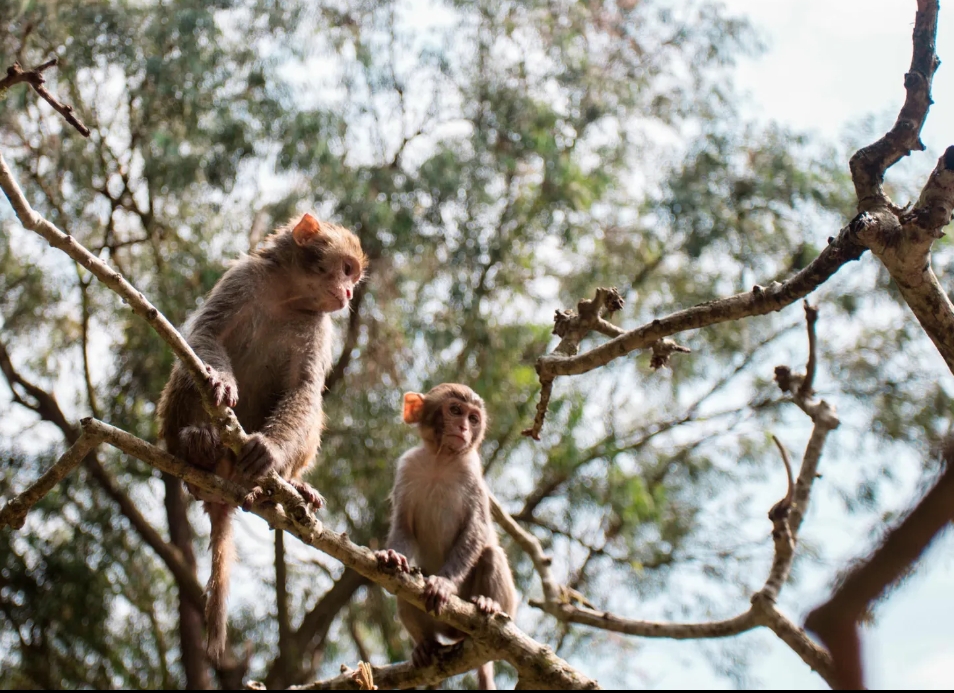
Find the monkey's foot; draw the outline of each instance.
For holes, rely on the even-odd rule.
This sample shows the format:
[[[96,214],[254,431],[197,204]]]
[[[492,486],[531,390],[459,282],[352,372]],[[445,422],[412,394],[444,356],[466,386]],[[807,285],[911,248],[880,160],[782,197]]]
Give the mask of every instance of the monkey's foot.
[[[410,569],[407,559],[405,556],[391,549],[386,550],[375,551],[374,555],[378,563],[378,567],[383,570],[394,572],[409,573]]]
[[[305,500],[313,506],[317,510],[321,509],[325,503],[324,499],[318,491],[308,483],[298,480],[289,480],[289,484],[299,492]]]
[[[504,612],[501,606],[497,601],[485,596],[474,596],[470,601],[476,605],[479,611],[485,614],[494,614]]]
[[[414,647],[411,657],[413,665],[417,668],[423,668],[428,666],[433,663],[435,656],[440,648],[439,643],[435,640],[429,639],[421,642]]]
[[[270,500],[262,486],[256,486],[247,494],[241,506],[244,511],[248,512],[252,506],[262,503],[274,503],[274,501]]]
[[[457,590],[455,585],[447,579],[436,575],[432,575],[427,578],[425,583],[424,598],[426,610],[432,612],[436,615],[440,614],[452,595],[456,594]]]

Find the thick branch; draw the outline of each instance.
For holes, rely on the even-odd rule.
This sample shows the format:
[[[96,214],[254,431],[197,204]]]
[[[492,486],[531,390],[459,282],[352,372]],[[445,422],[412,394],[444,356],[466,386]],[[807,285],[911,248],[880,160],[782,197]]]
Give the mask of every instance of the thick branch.
[[[472,636],[485,651],[488,659],[504,659],[515,667],[521,680],[546,688],[597,689],[598,684],[572,668],[547,647],[535,642],[517,628],[505,614],[483,615],[471,604],[454,597],[449,602],[439,619]],[[304,504],[289,507],[258,503],[251,511],[267,520],[271,526],[290,532],[307,544],[324,552],[413,605],[424,610],[424,581],[420,574],[391,574],[381,570],[372,552],[351,542],[345,534],[338,534],[324,528]],[[233,482],[191,466],[154,446],[119,429],[93,419],[83,419],[83,430],[103,436],[103,440],[131,455],[202,489],[217,494],[230,503],[241,504],[249,490]]]
[[[0,80],[0,99],[2,99],[7,89],[12,86],[19,83],[27,83],[77,130],[85,137],[89,137],[91,131],[75,116],[73,107],[59,101],[44,87],[45,79],[42,72],[56,64],[58,59],[54,58],[31,70],[24,71],[18,62],[7,68],[7,76]]]
[[[924,150],[920,135],[930,105],[932,80],[940,62],[935,52],[938,0],[918,0],[914,31],[911,68],[905,76],[906,99],[893,128],[879,140],[855,153],[851,160],[851,170],[858,197],[858,208],[865,220],[857,238],[882,261],[920,323],[935,344],[950,369],[954,373],[954,307],[931,269],[930,249],[934,241],[943,235],[941,229],[950,222],[954,203],[954,147],[949,147],[939,159],[914,208],[910,212],[899,208],[890,201],[882,188],[885,170],[914,150]]]

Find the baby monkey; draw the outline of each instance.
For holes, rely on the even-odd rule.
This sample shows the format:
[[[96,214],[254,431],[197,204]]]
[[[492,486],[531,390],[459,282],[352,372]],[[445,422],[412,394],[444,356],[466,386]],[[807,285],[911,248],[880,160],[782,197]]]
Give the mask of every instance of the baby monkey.
[[[335,336],[329,314],[347,306],[368,262],[357,237],[347,229],[304,215],[297,224],[279,229],[256,250],[239,260],[224,274],[186,325],[185,338],[206,365],[216,404],[230,406],[250,438],[237,457],[224,446],[203,407],[196,387],[184,366],[177,361],[159,402],[160,433],[169,451],[190,464],[225,477],[255,482],[274,470],[293,485],[311,503],[320,508],[323,498],[300,478],[314,462],[323,426],[322,393],[325,377],[332,364]],[[226,607],[230,565],[233,559],[231,518],[234,508],[190,486],[190,490],[203,501],[211,522],[212,565],[206,609],[209,657],[217,663],[226,648]]]
[[[403,421],[417,425],[423,443],[404,454],[398,461],[392,495],[392,517],[387,550],[375,552],[380,566],[409,573],[409,559],[427,574],[425,592],[426,610],[439,615],[452,595],[471,600],[485,614],[504,612],[514,617],[517,600],[512,574],[491,521],[489,493],[484,482],[478,448],[485,433],[486,411],[482,399],[468,386],[444,383],[424,395],[411,393],[404,394]],[[438,635],[456,643],[466,635],[439,621],[409,603],[398,600],[399,615],[415,644],[411,661],[419,668],[430,664],[439,645]],[[479,667],[478,678],[480,689],[495,689],[492,661]]]

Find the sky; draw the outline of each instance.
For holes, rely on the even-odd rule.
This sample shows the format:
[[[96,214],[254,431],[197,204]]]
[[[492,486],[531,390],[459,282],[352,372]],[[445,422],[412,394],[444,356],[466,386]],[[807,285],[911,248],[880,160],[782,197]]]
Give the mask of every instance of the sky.
[[[773,120],[829,140],[841,139],[852,125],[871,114],[892,123],[904,99],[903,76],[910,65],[916,0],[723,0],[730,13],[748,16],[766,41],[768,51],[756,59],[742,61],[736,73],[737,85],[749,96],[748,115],[764,120]],[[949,626],[954,620],[954,541],[949,532],[935,543],[916,575],[897,590],[875,611],[876,621],[863,634],[869,689],[949,689],[954,681],[954,633]],[[945,149],[954,140],[954,13],[942,4],[936,48],[942,63],[933,83],[934,101],[922,137],[928,151],[912,155],[905,170],[920,170],[925,178]],[[754,649],[753,683],[767,688],[824,689],[828,687],[787,647],[768,633],[746,634]],[[673,667],[685,642],[647,644],[640,655],[658,652],[660,664],[650,669],[650,684],[657,688],[725,688],[732,684],[714,673],[703,660]],[[833,507],[810,516],[804,529],[822,537],[830,529],[842,545],[835,551],[844,557],[865,555],[881,527],[870,519],[855,519]],[[823,568],[804,576],[797,590],[797,605],[783,599],[780,609],[799,623],[807,611],[827,597],[831,577],[841,562],[835,555]],[[914,497],[915,471],[909,469],[896,494],[899,509]],[[951,281],[940,278],[950,294]]]

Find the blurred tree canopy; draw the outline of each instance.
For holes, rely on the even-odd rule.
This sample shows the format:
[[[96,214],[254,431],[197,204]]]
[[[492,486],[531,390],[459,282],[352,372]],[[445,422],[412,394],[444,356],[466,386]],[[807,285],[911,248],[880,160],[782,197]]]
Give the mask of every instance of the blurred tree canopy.
[[[0,66],[61,60],[50,82],[93,131],[88,141],[77,136],[26,88],[11,89],[0,102],[0,143],[28,197],[41,213],[120,270],[178,326],[236,256],[292,215],[309,209],[355,230],[372,260],[370,278],[338,321],[346,346],[328,382],[327,430],[312,482],[329,499],[322,520],[372,549],[386,538],[393,462],[414,438],[398,417],[400,394],[450,380],[468,383],[486,399],[492,420],[483,455],[490,485],[504,506],[552,552],[561,578],[601,607],[627,612],[654,595],[684,613],[731,614],[769,548],[762,507],[744,504],[740,482],[778,473],[765,430],[783,424],[803,433],[781,408],[771,366],[805,360],[801,308],[684,335],[693,353],[654,373],[643,355],[557,385],[542,442],[523,438],[539,388],[533,362],[553,344],[551,315],[602,286],[617,285],[627,302],[618,324],[635,325],[677,309],[788,276],[805,265],[855,210],[844,151],[773,125],[746,122],[731,79],[735,59],[761,49],[753,29],[708,0],[401,2],[262,0],[21,1],[0,4]],[[156,688],[228,684],[184,663],[179,650],[197,642],[180,582],[154,546],[167,541],[181,550],[195,575],[207,575],[207,521],[174,480],[125,456],[103,450],[31,512],[25,532],[0,534],[0,686],[7,688]],[[83,269],[45,247],[0,208],[0,362],[9,387],[0,410],[0,495],[7,499],[63,452],[79,418],[90,413],[149,440],[156,440],[155,404],[174,358],[161,340]],[[904,313],[883,269],[873,263],[838,276],[819,290],[822,391],[837,392],[847,433],[834,444],[837,455],[879,452],[844,491],[851,500],[876,509],[892,449],[924,450],[948,429],[951,394],[917,362],[934,358],[931,344]],[[243,575],[230,603],[230,633],[237,657],[249,643],[249,675],[279,686],[334,673],[344,659],[400,660],[410,653],[390,596],[288,539],[278,561],[287,571],[287,612],[279,606],[272,542],[261,522],[249,516],[238,531]],[[529,560],[505,540],[524,603],[517,623],[585,669],[598,659],[613,662],[618,684],[640,669],[625,642],[581,627],[569,629],[524,604],[538,590]],[[942,271],[952,260],[943,250],[934,258]],[[753,530],[723,531],[752,520]]]

